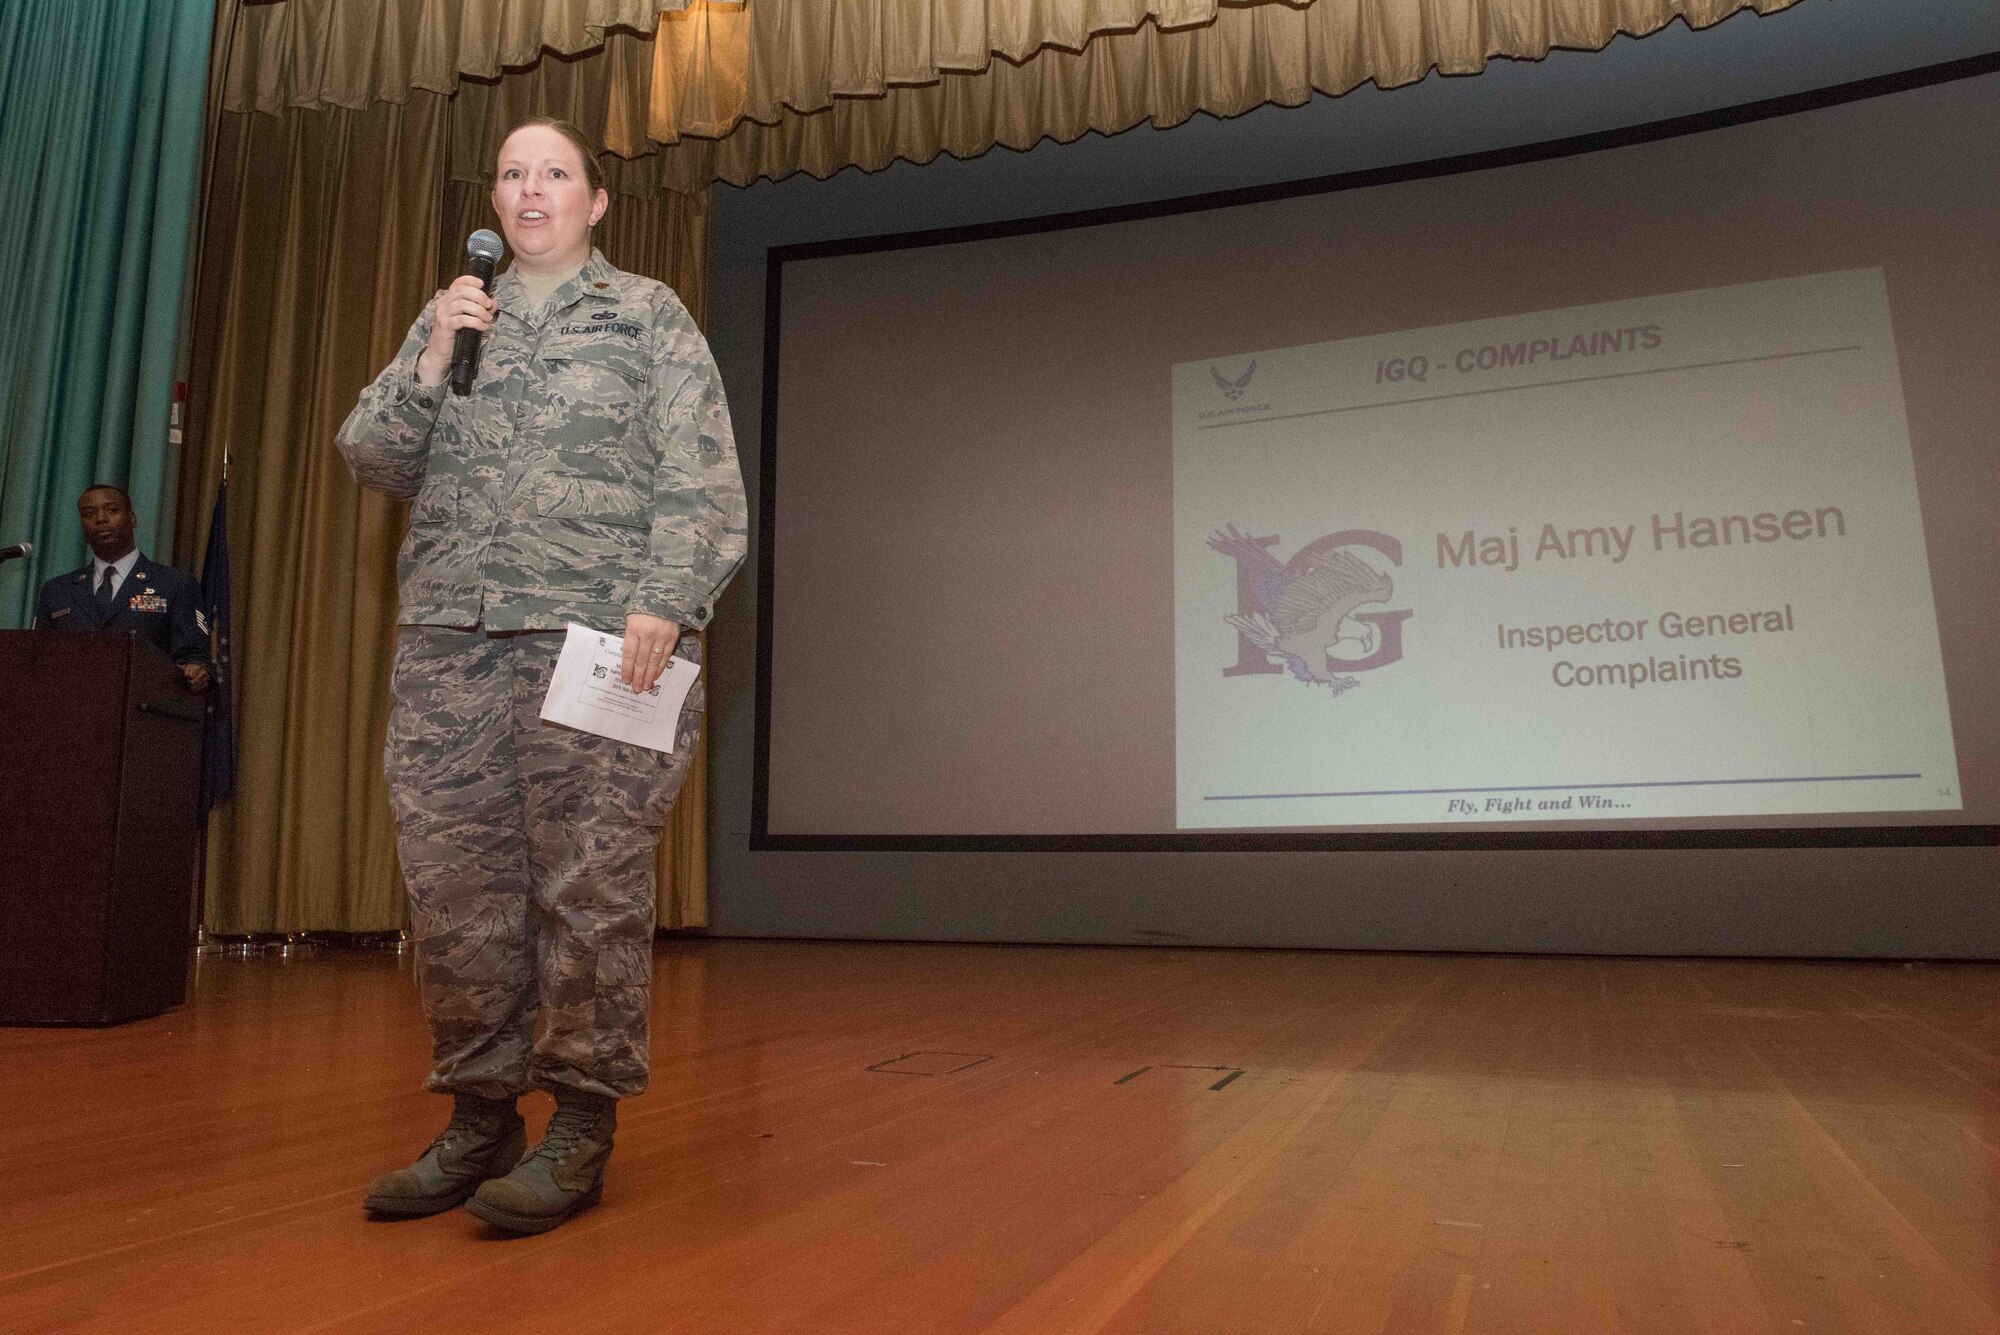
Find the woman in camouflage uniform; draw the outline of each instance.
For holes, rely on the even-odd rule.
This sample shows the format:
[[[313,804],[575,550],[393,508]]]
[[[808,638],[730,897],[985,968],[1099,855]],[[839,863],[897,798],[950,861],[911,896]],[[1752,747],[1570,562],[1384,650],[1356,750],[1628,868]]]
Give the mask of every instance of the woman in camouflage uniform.
[[[651,687],[673,654],[699,659],[695,637],[744,554],[748,520],[724,394],[704,340],[673,291],[654,280],[618,271],[591,247],[591,230],[609,204],[594,155],[574,127],[544,119],[519,126],[501,146],[492,201],[514,258],[489,295],[468,275],[437,295],[343,425],[337,441],[360,483],[414,501],[399,561],[400,619],[386,762],[435,1066],[426,1088],[455,1096],[451,1123],[411,1166],[377,1178],[365,1204],[376,1215],[416,1217],[459,1205],[513,1232],[543,1232],[596,1200],[620,1099],[644,1090],[654,909],[653,861],[661,824],[685,774],[704,703],[699,684],[687,702],[673,755],[543,723],[538,714],[569,622],[624,635],[623,682],[639,692]],[[454,335],[463,328],[483,332],[479,371],[468,397],[447,390]],[[552,1091],[557,1108],[542,1142],[528,1151],[515,1099],[534,1086]]]

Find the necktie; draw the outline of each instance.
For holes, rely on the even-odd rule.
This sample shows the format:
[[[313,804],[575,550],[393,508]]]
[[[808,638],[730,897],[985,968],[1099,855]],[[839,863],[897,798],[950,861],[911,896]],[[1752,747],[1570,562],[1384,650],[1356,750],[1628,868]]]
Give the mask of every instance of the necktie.
[[[102,579],[95,595],[100,607],[108,612],[113,606],[114,583],[116,574],[115,567],[105,566]]]

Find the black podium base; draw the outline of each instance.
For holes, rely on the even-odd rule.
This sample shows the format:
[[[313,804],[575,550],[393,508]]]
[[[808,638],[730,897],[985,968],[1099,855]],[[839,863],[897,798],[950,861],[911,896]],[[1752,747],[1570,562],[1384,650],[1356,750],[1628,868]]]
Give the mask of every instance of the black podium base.
[[[201,699],[186,690],[177,667],[149,644],[119,632],[0,631],[0,818],[0,1024],[110,1024],[156,1014],[186,999],[191,898],[199,835],[196,812],[203,712]]]

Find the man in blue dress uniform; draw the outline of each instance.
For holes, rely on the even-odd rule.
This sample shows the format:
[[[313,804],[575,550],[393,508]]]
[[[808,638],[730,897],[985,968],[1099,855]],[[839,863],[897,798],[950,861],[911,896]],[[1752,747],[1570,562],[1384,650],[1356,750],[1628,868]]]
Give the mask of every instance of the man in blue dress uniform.
[[[206,691],[211,679],[209,631],[197,581],[188,573],[147,559],[135,546],[136,517],[126,494],[117,487],[101,483],[86,490],[77,503],[84,536],[94,555],[87,565],[44,582],[38,597],[35,620],[37,628],[129,631],[150,640],[179,665],[190,690]]]

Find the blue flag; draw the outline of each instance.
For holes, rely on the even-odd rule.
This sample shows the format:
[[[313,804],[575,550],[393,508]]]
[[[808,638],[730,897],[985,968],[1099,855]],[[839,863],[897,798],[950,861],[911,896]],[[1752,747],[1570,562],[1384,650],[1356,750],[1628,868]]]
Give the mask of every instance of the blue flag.
[[[200,579],[202,601],[211,639],[212,681],[208,692],[200,810],[204,816],[234,790],[235,762],[230,572],[226,519],[226,478],[217,491]]]

